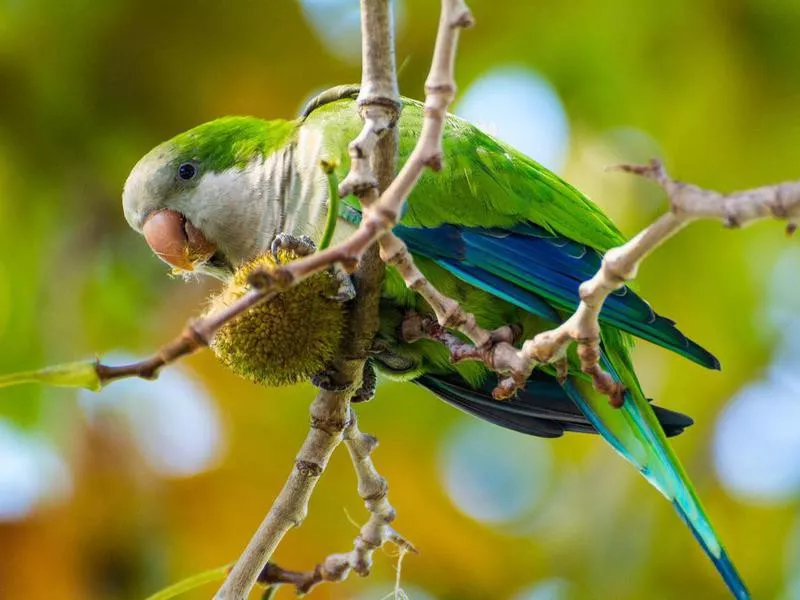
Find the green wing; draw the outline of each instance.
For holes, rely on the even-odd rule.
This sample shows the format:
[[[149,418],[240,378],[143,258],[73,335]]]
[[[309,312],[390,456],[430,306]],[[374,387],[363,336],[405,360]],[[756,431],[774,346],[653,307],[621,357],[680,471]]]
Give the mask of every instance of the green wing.
[[[559,320],[552,310],[571,312],[577,307],[577,286],[596,272],[602,252],[624,242],[624,237],[590,199],[536,162],[457,117],[449,115],[444,135],[445,165],[442,173],[425,172],[408,200],[401,223],[416,244],[411,251],[437,261],[440,266],[497,297],[508,298],[527,311],[546,319]],[[600,321],[674,351],[706,367],[720,368],[715,358],[676,329],[673,321],[660,317],[634,293],[626,288],[611,296],[601,315]],[[351,98],[358,92],[354,87],[331,89],[327,98],[347,98],[313,104],[304,124],[323,128],[327,153],[339,163],[338,175],[343,178],[348,164],[346,148],[361,126]],[[405,99],[400,125],[400,158],[403,162],[412,151],[423,123],[423,108],[420,102]],[[553,307],[551,311],[534,309],[529,301],[534,295]],[[355,198],[344,199],[356,212],[360,208]],[[626,349],[632,344],[625,336],[616,336]],[[507,284],[498,289],[498,278]],[[508,236],[500,241],[498,233]]]

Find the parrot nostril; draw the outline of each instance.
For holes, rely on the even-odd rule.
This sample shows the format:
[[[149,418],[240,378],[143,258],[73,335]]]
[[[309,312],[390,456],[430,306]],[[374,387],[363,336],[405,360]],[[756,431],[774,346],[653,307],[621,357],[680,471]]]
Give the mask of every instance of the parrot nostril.
[[[157,256],[167,263],[182,270],[193,271],[195,263],[209,258],[216,250],[216,246],[212,243],[182,214],[169,209],[164,209],[150,214],[146,219],[142,229],[146,241]]]

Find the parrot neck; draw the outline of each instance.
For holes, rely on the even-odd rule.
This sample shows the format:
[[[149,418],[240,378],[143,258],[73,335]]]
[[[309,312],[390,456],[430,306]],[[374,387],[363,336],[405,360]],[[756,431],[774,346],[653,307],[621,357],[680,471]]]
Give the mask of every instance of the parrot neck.
[[[268,181],[266,187],[266,203],[271,209],[271,235],[266,248],[277,233],[288,233],[294,236],[307,236],[316,242],[321,238],[325,228],[329,199],[329,190],[328,179],[321,166],[321,162],[326,156],[323,151],[323,136],[321,131],[315,128],[300,127],[296,142],[288,145],[267,158],[263,165]],[[352,232],[352,225],[340,219],[334,237],[334,243],[343,240]]]
[[[205,177],[200,193],[202,201],[193,200],[195,214],[197,205],[208,207],[213,219],[196,214],[196,219],[209,234],[212,239],[229,241],[221,249],[232,264],[237,265],[267,251],[278,233],[287,233],[297,237],[306,235],[318,243],[325,228],[329,194],[327,177],[321,167],[323,155],[321,134],[318,130],[301,127],[296,140],[275,150],[267,156],[257,155],[242,169],[236,169]],[[235,222],[248,224],[261,235],[244,237],[229,230]],[[352,225],[340,219],[334,237],[334,243],[345,239],[353,229]],[[222,218],[217,211],[225,211],[229,219]],[[218,223],[227,223],[217,232]],[[232,197],[238,200],[234,203],[229,202]]]

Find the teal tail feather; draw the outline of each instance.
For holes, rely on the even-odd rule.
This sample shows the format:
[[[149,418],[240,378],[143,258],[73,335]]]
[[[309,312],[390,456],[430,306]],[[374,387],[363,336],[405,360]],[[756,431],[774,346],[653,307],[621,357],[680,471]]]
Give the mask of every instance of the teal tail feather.
[[[601,362],[603,368],[613,376],[616,381],[624,383],[628,387],[623,408],[615,409],[609,405],[607,399],[596,394],[583,394],[571,378],[564,383],[565,390],[599,432],[621,455],[638,468],[647,480],[672,502],[681,517],[714,564],[736,600],[748,600],[750,595],[743,581],[723,547],[704,510],[695,491],[677,457],[672,450],[651,408],[635,381],[627,381],[620,376],[612,363],[604,355]]]
[[[714,554],[711,549],[707,545],[687,516],[680,504],[677,500],[673,500],[673,505],[681,518],[691,530],[695,538],[712,561],[734,597],[738,600],[750,600],[750,594],[737,570],[728,555],[724,547],[720,545],[718,554]]]

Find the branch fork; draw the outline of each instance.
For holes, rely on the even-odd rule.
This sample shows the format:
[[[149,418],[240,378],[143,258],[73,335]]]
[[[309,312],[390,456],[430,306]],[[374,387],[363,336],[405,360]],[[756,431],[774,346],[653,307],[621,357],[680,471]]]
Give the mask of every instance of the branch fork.
[[[268,586],[284,584],[294,585],[299,596],[306,594],[319,584],[325,582],[338,582],[346,579],[351,570],[363,577],[369,575],[372,567],[372,554],[389,541],[405,551],[417,553],[415,547],[392,528],[391,524],[397,515],[388,500],[388,483],[376,470],[371,455],[379,443],[376,438],[359,430],[355,412],[350,409],[348,422],[343,431],[343,437],[353,463],[358,479],[358,491],[370,515],[353,544],[353,549],[348,552],[329,555],[311,571],[303,572],[286,570],[271,562],[259,573],[258,582]]]

